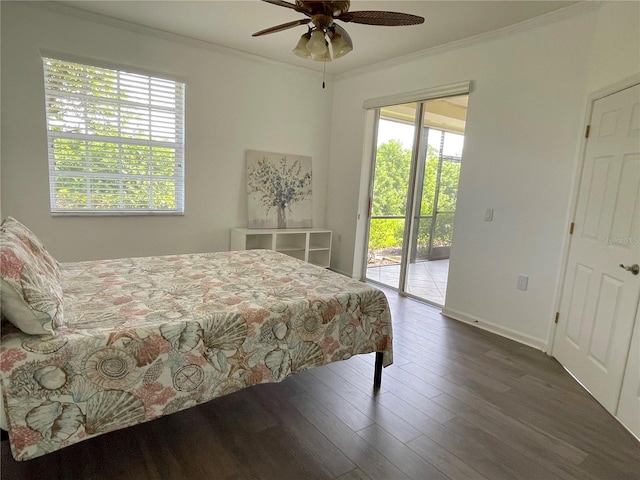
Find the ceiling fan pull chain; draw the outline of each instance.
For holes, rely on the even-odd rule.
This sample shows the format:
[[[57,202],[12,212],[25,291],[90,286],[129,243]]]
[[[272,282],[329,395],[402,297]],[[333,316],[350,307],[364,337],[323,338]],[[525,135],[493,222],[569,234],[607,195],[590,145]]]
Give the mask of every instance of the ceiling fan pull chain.
[[[323,62],[323,77],[322,88],[325,89],[325,85],[326,71],[326,62],[327,61]]]

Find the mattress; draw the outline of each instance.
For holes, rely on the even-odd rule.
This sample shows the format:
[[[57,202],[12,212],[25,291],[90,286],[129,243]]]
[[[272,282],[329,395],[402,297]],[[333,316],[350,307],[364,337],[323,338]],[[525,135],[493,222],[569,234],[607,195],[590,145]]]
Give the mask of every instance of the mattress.
[[[18,460],[30,459],[107,432],[161,417],[255,384],[277,382],[294,373],[362,353],[383,352],[383,366],[392,364],[392,324],[385,294],[369,285],[270,250],[247,251],[136,258],[62,264],[65,323],[53,337],[29,336],[4,324],[0,359],[0,378],[13,457]]]

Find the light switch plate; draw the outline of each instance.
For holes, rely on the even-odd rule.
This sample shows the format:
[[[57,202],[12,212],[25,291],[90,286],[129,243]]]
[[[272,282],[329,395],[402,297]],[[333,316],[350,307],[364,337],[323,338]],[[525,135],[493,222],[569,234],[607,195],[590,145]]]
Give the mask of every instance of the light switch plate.
[[[517,284],[517,288],[520,290],[526,291],[528,286],[528,276],[520,275],[518,277]]]
[[[485,213],[484,220],[489,222],[492,221],[493,217],[493,210],[492,208],[488,208]]]

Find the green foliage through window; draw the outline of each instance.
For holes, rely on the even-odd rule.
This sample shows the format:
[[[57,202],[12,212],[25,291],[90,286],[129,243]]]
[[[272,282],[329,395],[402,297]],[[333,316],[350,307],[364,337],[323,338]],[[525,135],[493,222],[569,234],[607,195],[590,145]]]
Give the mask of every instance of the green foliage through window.
[[[376,160],[376,167],[372,206],[369,240],[369,250],[377,250],[401,246],[403,241],[406,207],[412,150],[404,148],[398,140],[391,140],[378,146]],[[434,232],[434,246],[444,246],[451,244],[454,212],[456,207],[458,184],[461,163],[459,159],[444,158],[442,162],[438,201],[438,214]],[[427,151],[423,182],[423,192],[420,206],[418,230],[418,255],[428,248],[433,218],[433,208],[436,189],[439,158],[439,152],[429,144]],[[403,217],[401,218],[374,218],[376,217]]]
[[[51,195],[51,211],[56,213],[183,213],[184,155],[184,83],[118,70],[102,68],[48,58],[43,58],[44,67]]]

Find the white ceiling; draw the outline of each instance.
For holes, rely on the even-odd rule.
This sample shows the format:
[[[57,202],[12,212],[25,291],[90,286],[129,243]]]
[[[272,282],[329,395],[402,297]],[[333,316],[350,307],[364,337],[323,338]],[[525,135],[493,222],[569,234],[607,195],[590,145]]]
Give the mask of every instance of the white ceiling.
[[[260,37],[251,37],[252,33],[276,25],[305,17],[293,10],[255,0],[162,1],[150,0],[130,1],[71,1],[57,2],[79,9],[207,42],[294,65],[321,71],[322,63],[298,58],[290,52],[307,28],[302,26]],[[503,28],[576,3],[572,1],[428,1],[380,0],[374,1],[356,0],[351,3],[351,10],[389,10],[422,16],[427,20],[421,25],[398,27],[385,27],[343,23],[354,43],[354,50],[346,56],[327,64],[327,74],[335,75]]]

